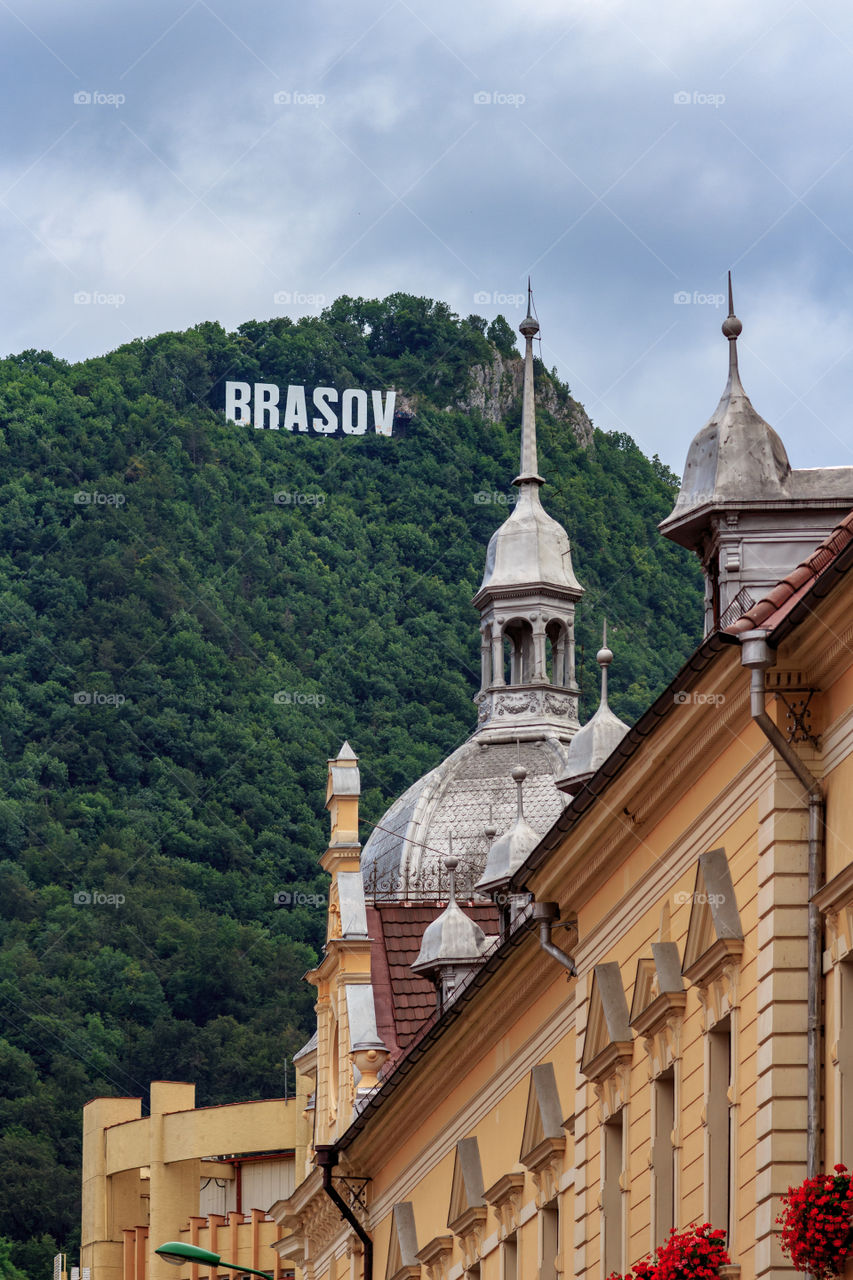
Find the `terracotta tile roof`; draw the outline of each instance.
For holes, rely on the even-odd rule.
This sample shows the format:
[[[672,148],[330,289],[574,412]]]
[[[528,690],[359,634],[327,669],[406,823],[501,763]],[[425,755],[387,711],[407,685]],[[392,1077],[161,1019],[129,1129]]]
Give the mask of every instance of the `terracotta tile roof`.
[[[407,905],[399,902],[380,902],[367,908],[368,931],[372,940],[371,969],[377,1015],[377,1029],[392,1053],[384,1072],[405,1052],[425,1023],[436,1011],[435,988],[427,979],[412,972],[411,966],[419,953],[424,930],[444,909],[445,903]],[[493,905],[463,906],[488,936],[499,932],[499,913]]]
[[[727,633],[736,635],[746,631],[759,628],[773,630],[815,583],[821,575],[853,540],[853,510],[833,530],[831,534],[803,561],[745,613],[742,617],[726,628]]]

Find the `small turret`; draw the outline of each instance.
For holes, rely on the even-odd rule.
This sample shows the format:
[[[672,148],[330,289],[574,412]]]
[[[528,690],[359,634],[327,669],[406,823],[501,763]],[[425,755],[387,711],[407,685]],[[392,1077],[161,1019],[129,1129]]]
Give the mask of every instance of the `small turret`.
[[[452,841],[451,837],[451,853],[444,862],[449,878],[449,899],[446,909],[425,929],[419,954],[411,969],[428,977],[436,984],[439,1010],[449,1003],[460,984],[477,968],[487,944],[486,934],[457,904],[455,894],[455,873],[459,860],[452,855]]]
[[[540,834],[531,827],[524,817],[523,802],[523,783],[527,776],[527,770],[519,764],[512,770],[511,775],[517,786],[517,816],[511,827],[491,845],[483,873],[475,888],[477,892],[494,896],[504,888],[514,873],[540,841]]]
[[[734,312],[731,277],[729,272],[729,313],[721,327],[729,346],[728,381],[715,412],[690,444],[675,508],[659,526],[661,534],[698,554],[705,577],[705,633],[728,627],[817,547],[853,503],[853,467],[793,470],[779,434],[757,413],[742,385],[738,364],[737,341],[743,326]]]
[[[569,746],[566,769],[555,785],[563,791],[574,794],[589,780],[612,753],[629,730],[629,726],[617,717],[608,705],[608,669],[613,660],[613,653],[607,646],[607,627],[605,619],[603,626],[603,644],[597,655],[597,661],[601,669],[601,691],[599,707],[589,721],[575,736]]]

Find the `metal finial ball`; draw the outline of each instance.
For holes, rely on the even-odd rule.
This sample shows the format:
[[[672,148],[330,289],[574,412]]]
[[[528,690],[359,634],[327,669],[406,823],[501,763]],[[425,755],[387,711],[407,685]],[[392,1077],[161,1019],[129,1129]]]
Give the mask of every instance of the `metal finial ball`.
[[[511,772],[511,776],[516,783],[525,781],[527,775],[527,771],[525,767],[519,764],[514,767]]]
[[[722,332],[725,337],[731,340],[736,338],[741,334],[743,326],[740,320],[735,315],[730,315],[724,321],[722,325]]]
[[[491,825],[484,828],[484,833],[487,839],[491,842],[493,841],[497,833],[497,827]]]
[[[459,860],[454,856],[447,856],[444,860],[444,865],[448,871],[455,871],[459,864]]]
[[[519,330],[525,338],[535,336],[539,331],[540,326],[537,320],[533,316],[529,315],[520,323]]]
[[[613,660],[613,652],[608,647],[604,647],[599,650],[596,656],[596,660],[601,667],[609,666]]]

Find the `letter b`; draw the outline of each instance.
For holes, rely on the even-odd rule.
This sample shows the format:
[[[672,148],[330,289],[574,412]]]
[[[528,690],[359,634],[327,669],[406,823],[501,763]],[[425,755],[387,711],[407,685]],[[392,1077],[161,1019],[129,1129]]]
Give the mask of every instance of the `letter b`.
[[[244,382],[226,381],[225,418],[239,425],[251,425],[251,389],[250,384]]]

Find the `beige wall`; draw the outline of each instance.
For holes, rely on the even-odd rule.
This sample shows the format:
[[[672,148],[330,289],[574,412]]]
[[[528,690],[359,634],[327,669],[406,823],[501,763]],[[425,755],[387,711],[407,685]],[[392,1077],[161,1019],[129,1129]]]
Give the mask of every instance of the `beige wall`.
[[[152,1083],[150,1115],[142,1117],[140,1099],[97,1098],[84,1108],[83,1183],[81,1265],[91,1268],[91,1280],[177,1280],[175,1270],[154,1253],[157,1246],[168,1241],[211,1231],[199,1216],[201,1180],[215,1174],[234,1180],[234,1165],[210,1166],[202,1157],[273,1151],[291,1151],[289,1176],[283,1180],[259,1165],[249,1165],[243,1188],[243,1213],[229,1214],[234,1246],[240,1250],[238,1261],[248,1265],[261,1245],[267,1251],[257,1269],[279,1269],[277,1255],[268,1248],[276,1237],[275,1223],[258,1221],[248,1210],[265,1210],[294,1184],[294,1169],[303,1169],[311,1130],[305,1116],[307,1081],[297,1075],[297,1098],[267,1100],[220,1107],[195,1108],[195,1086],[176,1082]],[[268,1204],[248,1203],[262,1195],[268,1182],[271,1188]]]

